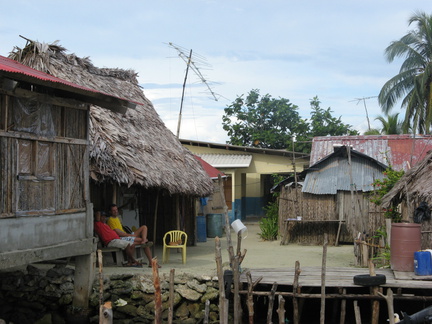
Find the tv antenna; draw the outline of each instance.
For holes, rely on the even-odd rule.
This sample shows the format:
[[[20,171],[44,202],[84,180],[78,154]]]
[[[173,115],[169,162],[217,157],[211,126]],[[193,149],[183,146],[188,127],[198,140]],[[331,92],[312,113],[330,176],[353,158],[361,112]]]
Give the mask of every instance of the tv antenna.
[[[197,75],[201,82],[205,84],[208,90],[215,101],[218,101],[216,94],[211,88],[208,82],[201,72],[199,66],[200,65],[211,67],[206,61],[204,57],[195,53],[193,58],[192,55],[192,50],[191,48],[188,55],[186,54],[187,50],[178,45],[176,45],[169,41],[168,45],[174,48],[178,52],[178,56],[186,63],[186,70],[182,90],[182,94],[178,121],[177,132],[177,138],[179,138],[180,129],[181,123],[183,102],[185,89],[189,68]]]
[[[350,102],[357,101],[357,105],[362,101],[363,101],[366,114],[366,116],[368,124],[368,130],[370,130],[371,129],[370,124],[370,122],[366,105],[366,100],[368,99],[377,98],[377,96],[372,96],[368,97],[356,98],[355,99],[350,101]]]

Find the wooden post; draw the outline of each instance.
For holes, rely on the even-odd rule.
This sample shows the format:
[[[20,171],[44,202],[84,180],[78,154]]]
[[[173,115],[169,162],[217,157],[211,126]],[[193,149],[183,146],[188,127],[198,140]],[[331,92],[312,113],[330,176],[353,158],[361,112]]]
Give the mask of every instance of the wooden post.
[[[171,269],[170,272],[169,292],[169,307],[168,320],[168,324],[172,324],[173,320],[174,299],[174,279],[175,269]]]
[[[345,324],[346,310],[346,299],[343,299],[341,302],[341,309],[340,322],[338,323],[342,324]],[[341,289],[341,292],[344,296],[346,293],[346,288],[342,288],[344,289]]]
[[[239,324],[241,323],[241,309],[240,300],[239,289],[240,283],[239,276],[240,278],[239,265],[239,256],[235,256],[233,263],[232,261],[233,268],[233,272],[234,292],[234,323]]]
[[[103,304],[104,298],[103,293],[104,295],[103,275],[103,259],[102,252],[99,248],[97,251],[98,258],[99,272],[99,320],[101,323],[103,316]]]
[[[205,303],[205,312],[204,317],[203,324],[208,324],[209,322],[210,303],[210,301],[208,298]]]
[[[225,314],[226,314],[225,308],[227,307],[227,300],[225,294],[224,282],[223,278],[222,263],[221,248],[220,241],[219,237],[215,237],[215,250],[217,270],[219,290],[219,322],[222,324],[226,324],[228,323],[228,319]]]
[[[103,276],[103,256],[102,251],[98,248],[97,253],[99,267],[99,324],[112,324],[113,322],[113,316],[112,305],[111,301],[104,303],[104,286],[103,281],[104,283]]]
[[[293,318],[294,324],[299,324],[299,314],[298,299],[296,296],[298,292],[298,286],[299,276],[301,272],[300,268],[300,264],[298,260],[295,263],[295,269],[293,285]]]
[[[254,287],[264,278],[262,276],[257,279],[254,283],[252,283],[252,279],[250,271],[247,271],[246,275],[248,283],[247,298],[247,303],[249,318],[249,324],[253,324],[254,322],[254,309],[253,304],[254,306],[253,299],[253,291]]]
[[[285,219],[284,223],[284,227],[282,237],[280,244],[281,245],[286,245],[287,241],[288,231],[288,223]]]
[[[277,323],[281,324],[285,324],[285,300],[280,294],[278,297],[278,310],[277,310],[279,322]]]
[[[158,208],[159,194],[159,190],[158,188],[155,204],[154,218],[153,231],[153,241],[154,243],[152,247],[152,255],[156,254],[155,253],[156,238],[157,230],[157,220]]]
[[[237,246],[237,252],[238,253],[234,254],[234,250],[231,238],[231,231],[229,221],[228,212],[225,200],[222,178],[218,174],[219,190],[220,196],[222,203],[224,207],[225,225],[225,230],[228,246],[228,250],[230,259],[230,263],[233,270],[234,294],[234,323],[240,323],[242,315],[240,301],[239,289],[240,285],[240,273],[239,268],[242,261],[246,253],[246,249],[243,255],[240,254],[241,249],[241,245],[242,237],[240,232],[238,233]],[[223,278],[223,275],[219,278]],[[225,311],[229,311],[226,308]],[[226,304],[228,301],[226,299]]]
[[[372,313],[371,324],[378,324],[379,318],[379,300],[373,300],[372,303]],[[371,259],[369,259],[368,264],[370,276],[376,276],[374,265]],[[377,295],[379,291],[379,286],[371,286],[370,289],[371,295]]]
[[[155,294],[154,292],[155,300],[155,324],[161,324],[162,322],[162,304],[161,291],[160,280],[158,272],[158,266],[157,259],[153,257],[152,262],[153,278],[153,282],[155,289]]]
[[[354,300],[354,309],[356,324],[362,324],[361,322],[361,318],[360,309],[358,305],[358,301],[356,300]]]
[[[388,313],[389,319],[388,318],[389,324],[395,324],[394,312],[393,297],[393,293],[391,288],[388,288],[387,291],[387,295],[384,295],[380,292],[376,293],[380,296],[384,298],[385,298],[387,305],[388,309]]]
[[[76,256],[75,259],[74,289],[73,301],[72,303],[74,307],[84,308],[84,309],[88,308],[89,300],[93,282],[95,277],[95,261],[96,253],[92,251],[92,253],[84,255]]]
[[[326,274],[326,259],[327,251],[328,237],[326,232],[324,235],[323,255],[322,258],[321,284],[321,302],[320,319],[320,323],[323,324],[325,323],[325,301],[326,293],[325,288],[326,288],[325,284]]]
[[[268,308],[267,317],[267,324],[272,324],[273,304],[274,306],[275,293],[277,288],[277,284],[275,281],[273,284],[268,298],[269,298]]]

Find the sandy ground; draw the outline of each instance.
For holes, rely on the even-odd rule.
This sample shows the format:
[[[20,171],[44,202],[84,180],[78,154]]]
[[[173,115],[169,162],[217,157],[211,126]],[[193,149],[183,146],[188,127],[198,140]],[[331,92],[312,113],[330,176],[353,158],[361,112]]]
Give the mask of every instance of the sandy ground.
[[[321,266],[322,262],[323,246],[309,246],[294,244],[284,245],[280,245],[280,240],[274,241],[264,241],[257,234],[261,232],[257,221],[247,222],[246,220],[245,224],[248,229],[247,237],[242,240],[242,251],[246,249],[247,253],[241,266],[243,270],[257,268],[294,268],[296,261],[299,261],[301,267],[313,266]],[[215,238],[207,238],[207,242],[198,242],[196,246],[191,246],[187,248],[187,263],[182,265],[181,254],[172,249],[168,263],[162,264],[162,247],[156,247],[154,254],[163,267],[159,270],[159,274],[165,274],[169,275],[170,269],[175,269],[175,274],[188,273],[199,275],[216,275],[215,247]],[[342,245],[337,247],[333,246],[327,246],[326,267],[349,267],[354,266],[354,250],[353,245]],[[129,268],[113,266],[111,262],[111,265],[106,265],[103,270],[106,275],[118,273],[124,273],[127,268],[129,272],[146,273],[150,274],[153,272],[146,266],[143,268]],[[222,259],[223,263],[228,262],[229,256],[227,249],[228,245],[226,235],[219,239],[221,243]],[[237,247],[237,235],[232,231],[231,237],[235,251]]]

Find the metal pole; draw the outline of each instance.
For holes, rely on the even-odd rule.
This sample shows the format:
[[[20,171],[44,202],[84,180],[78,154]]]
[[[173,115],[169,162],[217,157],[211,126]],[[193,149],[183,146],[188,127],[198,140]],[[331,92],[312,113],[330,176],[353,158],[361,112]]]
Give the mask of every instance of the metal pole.
[[[178,120],[177,133],[177,138],[179,138],[180,129],[182,113],[182,109],[184,96],[186,82],[189,68],[191,61],[192,54],[192,50],[191,48],[189,57],[188,59],[186,71],[183,85],[181,101],[180,108],[179,116]]]

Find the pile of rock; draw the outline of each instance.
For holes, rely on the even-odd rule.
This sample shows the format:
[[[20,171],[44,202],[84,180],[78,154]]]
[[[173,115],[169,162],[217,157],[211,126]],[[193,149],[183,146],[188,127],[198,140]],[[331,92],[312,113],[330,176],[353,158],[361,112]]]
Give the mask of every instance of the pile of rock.
[[[0,273],[0,319],[17,324],[22,323],[69,323],[73,317],[82,315],[88,317],[92,323],[98,323],[99,305],[99,280],[95,280],[88,310],[81,310],[72,308],[74,270],[64,265],[57,265],[45,271],[31,265],[27,267],[27,272],[21,271]],[[111,301],[113,306],[114,323],[153,323],[154,319],[155,305],[154,296],[155,290],[151,275],[122,274],[104,278],[104,301]],[[196,323],[203,319],[206,300],[210,300],[209,322],[217,323],[219,316],[218,302],[219,294],[217,277],[201,276],[182,274],[174,279],[174,304],[173,319],[174,323]],[[169,278],[162,276],[160,280],[163,313],[162,317],[166,320],[168,316],[169,300]]]
[[[34,266],[29,265],[26,271],[0,272],[0,318],[6,321],[6,323],[12,322],[16,324],[21,323],[37,323],[37,320],[46,317],[47,313],[51,318],[52,322],[61,322],[63,310],[67,305],[71,305],[73,296],[73,288],[74,270],[63,265],[54,267],[48,270],[42,270]]]
[[[146,322],[153,323],[155,306],[154,296],[155,290],[151,276],[135,275],[114,275],[104,281],[104,300],[111,300],[113,305],[114,317],[116,323],[120,320],[132,319],[137,322]],[[205,301],[210,300],[210,305],[209,322],[218,322],[218,308],[217,304],[219,296],[217,278],[213,278],[206,276],[195,276],[184,274],[179,277],[175,277],[174,288],[174,307],[173,316],[174,322],[194,323],[204,318]],[[161,281],[163,319],[167,319],[169,308],[169,279],[162,276]],[[94,292],[90,299],[91,307],[98,307],[99,303],[99,287],[95,281]]]

